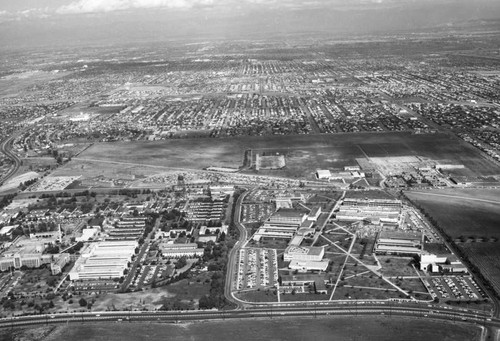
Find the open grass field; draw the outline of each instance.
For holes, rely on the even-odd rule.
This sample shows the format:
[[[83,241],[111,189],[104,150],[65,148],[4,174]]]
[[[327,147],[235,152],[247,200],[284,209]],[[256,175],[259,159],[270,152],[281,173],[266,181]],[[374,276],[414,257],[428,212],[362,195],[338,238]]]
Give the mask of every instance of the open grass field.
[[[486,241],[491,237],[500,238],[500,190],[465,189],[463,190],[456,190],[420,192],[406,192],[407,196],[419,205],[432,217],[436,220],[440,227],[444,229],[447,234],[453,238],[474,236],[479,237],[486,237]],[[470,260],[492,284],[496,291],[500,294],[500,268],[499,264],[500,258],[500,242],[486,242],[460,243],[456,245],[463,250]]]
[[[170,340],[174,341],[189,340],[218,340],[222,341],[245,340],[278,340],[297,341],[310,340],[375,341],[379,340],[390,341],[415,341],[419,340],[434,341],[468,341],[479,340],[480,329],[472,325],[420,319],[399,318],[386,316],[376,317],[353,317],[283,318],[276,315],[271,319],[233,320],[211,321],[194,323],[170,324],[148,323],[129,323],[123,322],[100,324],[73,324],[66,326],[59,326],[48,335],[40,340],[47,341],[65,341],[100,340],[113,341]]]
[[[458,245],[465,253],[472,263],[476,265],[487,279],[489,280],[497,293],[500,293],[500,252],[498,243],[463,243]]]
[[[407,156],[416,156],[442,163],[464,164],[474,175],[495,175],[500,173],[497,166],[482,156],[471,146],[443,134],[413,135],[406,133],[356,133],[354,134],[242,137],[214,139],[183,139],[159,141],[140,141],[117,143],[96,143],[78,156],[82,159],[116,161],[176,168],[197,169],[214,166],[237,168],[243,165],[244,151],[250,149],[265,152],[266,150],[279,151],[286,155],[286,167],[282,170],[271,171],[276,175],[294,177],[309,177],[319,168],[337,168],[347,165],[356,165],[356,159],[364,159],[368,161],[372,157]]]
[[[429,215],[435,219],[442,228],[453,238],[457,238],[460,236],[469,236],[500,237],[500,190],[473,189],[461,190],[450,189],[445,191],[410,191],[406,192],[407,196],[421,206]]]

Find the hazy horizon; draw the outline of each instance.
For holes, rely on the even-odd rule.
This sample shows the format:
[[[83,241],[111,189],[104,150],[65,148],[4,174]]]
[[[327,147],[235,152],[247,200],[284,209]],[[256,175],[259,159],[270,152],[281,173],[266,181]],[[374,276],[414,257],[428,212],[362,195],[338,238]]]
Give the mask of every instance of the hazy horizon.
[[[326,35],[347,37],[351,35],[382,32],[415,31],[444,28],[449,29],[460,27],[470,21],[496,19],[500,18],[500,2],[495,0],[349,0],[329,0],[309,1],[287,0],[282,1],[272,0],[84,0],[73,1],[53,0],[22,0],[16,1],[0,0],[0,43],[6,48],[16,47],[126,43],[175,39],[195,40],[200,39],[247,39],[298,34]],[[494,22],[495,27],[500,26],[498,22]]]

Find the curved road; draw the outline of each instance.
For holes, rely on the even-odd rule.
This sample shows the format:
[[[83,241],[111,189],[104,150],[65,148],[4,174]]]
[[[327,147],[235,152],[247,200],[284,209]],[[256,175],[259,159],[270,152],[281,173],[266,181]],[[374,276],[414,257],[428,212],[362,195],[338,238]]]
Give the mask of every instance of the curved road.
[[[9,179],[16,173],[19,168],[21,164],[21,161],[18,156],[13,153],[10,149],[11,149],[11,145],[14,139],[18,134],[19,133],[17,133],[6,139],[1,143],[0,148],[0,152],[4,154],[10,159],[14,162],[14,166],[9,169],[9,171],[0,178],[0,183],[3,183]]]
[[[240,301],[235,298],[232,291],[232,284],[236,266],[236,255],[246,242],[247,238],[247,231],[245,227],[241,225],[240,221],[241,211],[241,204],[249,190],[245,188],[244,192],[240,194],[235,204],[235,210],[233,214],[233,221],[239,231],[239,240],[235,244],[231,250],[228,256],[227,271],[225,283],[225,292],[224,292],[226,299],[227,299],[237,305],[238,309],[242,309],[243,305]]]

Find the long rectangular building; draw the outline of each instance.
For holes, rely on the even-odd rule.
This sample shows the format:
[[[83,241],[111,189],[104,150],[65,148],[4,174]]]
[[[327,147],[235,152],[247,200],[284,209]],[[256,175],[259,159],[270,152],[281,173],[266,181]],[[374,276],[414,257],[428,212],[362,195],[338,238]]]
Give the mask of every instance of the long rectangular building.
[[[70,280],[97,279],[105,279],[121,277],[135,253],[135,249],[139,244],[135,241],[131,241],[108,241],[91,244],[76,262],[69,274]]]
[[[176,258],[185,257],[190,258],[203,256],[204,252],[204,248],[198,248],[197,243],[178,244],[164,243],[160,243],[159,247],[163,256],[167,258]]]

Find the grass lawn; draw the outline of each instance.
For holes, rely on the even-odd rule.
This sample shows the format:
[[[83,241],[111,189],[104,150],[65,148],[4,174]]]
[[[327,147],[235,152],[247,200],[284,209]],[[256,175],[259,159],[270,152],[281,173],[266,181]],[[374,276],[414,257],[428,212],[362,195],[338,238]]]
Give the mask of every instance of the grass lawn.
[[[383,268],[380,271],[383,275],[391,277],[396,276],[415,276],[417,275],[410,263],[413,259],[409,257],[399,257],[381,256],[377,256]]]
[[[256,290],[249,291],[237,293],[235,296],[242,300],[249,302],[278,302],[277,297],[277,295],[273,294],[274,289],[270,289],[269,291],[263,289],[258,291]]]
[[[402,318],[391,316],[369,317],[362,316],[350,317],[322,317],[314,318],[312,312],[311,317],[282,317],[278,314],[273,314],[273,318],[249,319],[239,322],[231,319],[191,323],[171,324],[147,323],[113,323],[73,324],[66,326],[59,326],[48,335],[37,340],[44,341],[64,341],[68,340],[79,341],[88,340],[101,341],[115,341],[170,340],[174,341],[195,340],[212,340],[216,339],[220,341],[247,340],[280,340],[295,341],[312,340],[375,341],[379,340],[390,341],[418,341],[422,340],[431,341],[468,341],[479,340],[480,332],[479,328],[470,324],[442,322],[429,319],[409,318]]]

